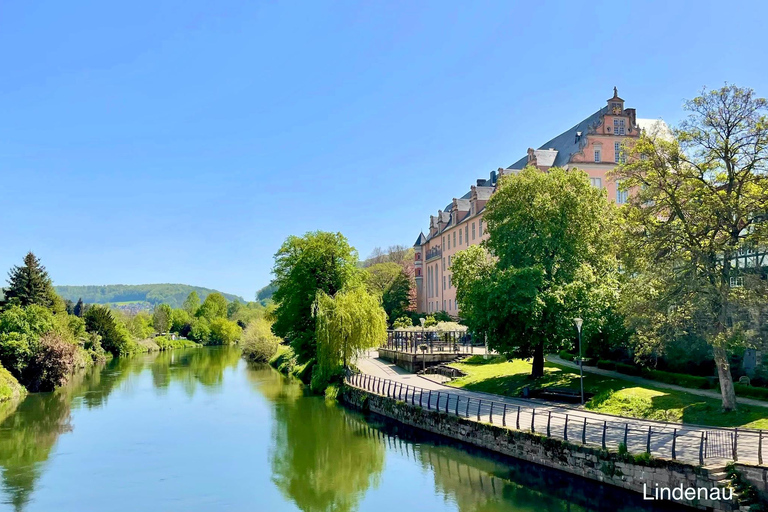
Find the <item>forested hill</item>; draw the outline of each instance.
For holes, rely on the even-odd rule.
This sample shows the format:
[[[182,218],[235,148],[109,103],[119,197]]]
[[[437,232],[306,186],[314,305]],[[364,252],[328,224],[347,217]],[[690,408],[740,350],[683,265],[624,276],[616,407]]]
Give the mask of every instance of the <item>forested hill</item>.
[[[193,291],[197,292],[201,300],[205,300],[208,295],[218,291],[211,289],[181,284],[143,284],[145,285],[63,286],[55,286],[56,292],[64,298],[74,302],[81,298],[86,303],[108,304],[144,302],[154,305],[162,303],[166,303],[175,308],[180,308],[188,295]],[[243,298],[235,295],[220,292],[230,301],[245,302]]]

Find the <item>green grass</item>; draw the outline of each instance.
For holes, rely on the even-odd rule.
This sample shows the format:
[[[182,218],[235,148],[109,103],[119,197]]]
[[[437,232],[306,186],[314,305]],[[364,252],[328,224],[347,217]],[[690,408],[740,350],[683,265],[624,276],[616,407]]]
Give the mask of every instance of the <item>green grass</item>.
[[[722,412],[720,401],[685,392],[642,386],[627,380],[586,373],[584,377],[585,391],[595,395],[584,407],[593,411],[623,416],[693,424],[734,427],[768,428],[768,408],[740,405],[738,411],[727,413]],[[466,376],[453,381],[448,384],[464,389],[517,397],[526,385],[532,390],[551,387],[579,390],[579,371],[552,363],[545,363],[545,376],[535,380],[530,378],[531,362],[517,359],[508,361],[499,357],[488,360],[475,356],[462,362],[451,365],[465,372]]]
[[[26,394],[26,391],[13,376],[13,375],[0,364],[0,403],[16,400],[25,394]]]

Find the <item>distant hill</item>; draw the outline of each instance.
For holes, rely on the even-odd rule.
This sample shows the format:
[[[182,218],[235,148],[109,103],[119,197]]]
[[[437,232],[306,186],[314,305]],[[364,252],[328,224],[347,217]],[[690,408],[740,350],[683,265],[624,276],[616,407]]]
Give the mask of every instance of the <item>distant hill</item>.
[[[256,300],[257,300],[263,303],[268,300],[272,297],[277,288],[273,281],[268,284],[268,285],[260,289],[256,293]]]
[[[202,301],[210,294],[216,292],[221,293],[229,301],[245,302],[243,298],[235,295],[223,293],[212,289],[181,284],[143,284],[145,285],[61,286],[55,286],[56,292],[65,299],[76,301],[80,298],[86,303],[106,304],[133,303],[147,303],[151,306],[165,302],[175,308],[181,307],[185,299],[192,291],[196,291]]]

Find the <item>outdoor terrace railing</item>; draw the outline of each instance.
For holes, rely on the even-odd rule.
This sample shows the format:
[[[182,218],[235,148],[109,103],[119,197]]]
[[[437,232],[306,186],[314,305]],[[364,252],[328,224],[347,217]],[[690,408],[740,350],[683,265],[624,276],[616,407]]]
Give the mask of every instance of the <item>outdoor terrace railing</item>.
[[[450,352],[460,354],[470,354],[475,353],[474,349],[477,345],[468,331],[421,331],[389,330],[387,334],[387,339],[380,347],[400,352],[417,353],[423,353]],[[426,350],[422,351],[420,346],[426,346]]]
[[[623,444],[628,452],[636,454],[647,453],[654,456],[700,464],[721,462],[727,460],[763,463],[763,430],[732,429],[690,425],[674,426],[666,423],[617,417],[611,420],[601,419],[576,409],[568,409],[557,405],[525,406],[516,399],[505,401],[473,397],[467,393],[439,391],[408,385],[401,382],[360,373],[347,375],[344,382],[349,386],[424,408],[480,422],[485,422],[515,430],[532,432],[573,442],[616,450]]]

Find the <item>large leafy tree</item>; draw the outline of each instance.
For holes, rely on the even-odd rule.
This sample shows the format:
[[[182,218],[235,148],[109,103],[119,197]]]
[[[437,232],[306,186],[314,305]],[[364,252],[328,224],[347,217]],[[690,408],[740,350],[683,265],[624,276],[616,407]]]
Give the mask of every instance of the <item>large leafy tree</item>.
[[[649,132],[627,150],[630,154],[627,164],[619,167],[614,173],[633,194],[626,212],[628,227],[628,261],[637,273],[640,293],[633,293],[628,302],[637,322],[638,335],[648,343],[665,331],[668,335],[701,337],[711,345],[718,373],[724,410],[736,409],[736,401],[729,364],[729,349],[748,344],[755,330],[754,313],[766,307],[765,281],[758,276],[765,268],[757,256],[740,260],[737,255],[764,252],[768,241],[768,116],[768,104],[751,90],[727,85],[721,89],[708,91],[684,104],[690,115],[670,138]]]
[[[183,303],[183,308],[190,316],[194,316],[199,308],[201,303],[200,298],[196,291],[191,291]]]
[[[169,332],[172,324],[172,308],[167,304],[160,304],[155,307],[152,318],[154,328],[157,333],[165,333]]]
[[[10,270],[8,280],[9,285],[4,291],[6,305],[19,305],[23,307],[34,304],[50,308],[54,306],[57,297],[52,285],[52,282],[45,268],[33,253],[29,252],[25,257],[23,266],[15,266]]]
[[[292,236],[287,239],[276,254],[273,272],[275,278],[273,282],[277,287],[272,299],[278,304],[274,312],[275,321],[272,328],[276,335],[289,339],[298,360],[303,363],[313,359],[316,355],[315,323],[314,308],[317,293],[321,291],[327,295],[333,296],[357,276],[357,253],[341,233],[334,233],[318,231],[307,233],[302,237]]]
[[[134,345],[126,328],[122,323],[116,320],[109,308],[98,305],[94,305],[88,309],[85,315],[85,319],[86,329],[90,332],[98,334],[101,338],[101,343],[104,349],[117,356],[128,354],[135,350]]]
[[[202,305],[197,310],[196,315],[197,317],[204,318],[210,321],[217,318],[226,318],[227,314],[227,300],[221,293],[211,293],[206,298]]]
[[[456,256],[451,268],[463,317],[472,330],[487,339],[489,347],[511,356],[533,358],[532,376],[543,376],[544,352],[561,347],[565,339],[573,337],[573,317],[580,316],[588,323],[596,324],[600,319],[595,310],[606,304],[615,292],[615,260],[612,240],[614,209],[602,191],[591,186],[584,172],[552,168],[546,173],[527,167],[519,175],[503,177],[497,191],[487,203],[485,217],[489,238],[480,246],[474,246]]]
[[[382,296],[382,305],[390,322],[404,315],[411,305],[411,295],[412,283],[410,278],[400,264],[392,262],[376,263],[364,269],[364,277],[365,283],[370,292]]]

